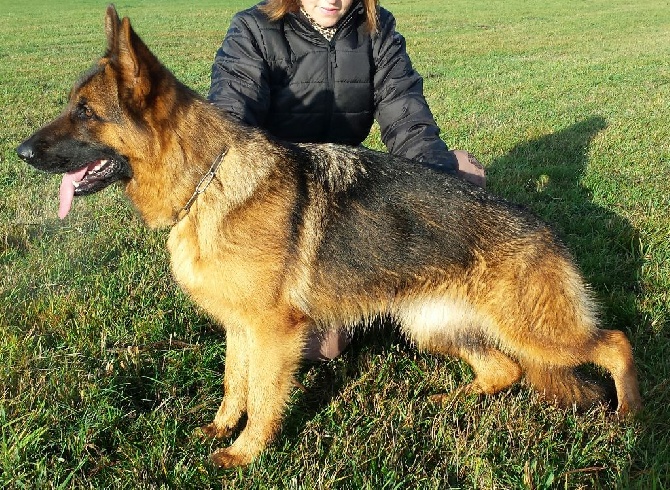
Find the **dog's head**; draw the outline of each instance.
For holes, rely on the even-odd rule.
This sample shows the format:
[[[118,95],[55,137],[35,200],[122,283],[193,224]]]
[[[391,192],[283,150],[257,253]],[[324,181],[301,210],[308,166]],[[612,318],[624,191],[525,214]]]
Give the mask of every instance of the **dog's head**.
[[[18,156],[39,170],[64,174],[60,190],[59,217],[64,218],[69,211],[74,196],[82,196],[97,192],[117,181],[130,181],[137,169],[131,168],[136,156],[148,150],[146,134],[149,130],[145,108],[152,96],[155,79],[169,80],[165,69],[131,28],[128,18],[120,20],[114,6],[110,5],[106,10],[105,27],[108,51],[75,85],[70,94],[67,106],[57,118],[44,126],[17,147]]]

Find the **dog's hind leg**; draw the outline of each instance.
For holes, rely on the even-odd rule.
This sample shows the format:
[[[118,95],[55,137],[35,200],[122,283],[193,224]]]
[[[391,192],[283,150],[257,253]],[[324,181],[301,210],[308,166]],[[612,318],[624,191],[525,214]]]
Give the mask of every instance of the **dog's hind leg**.
[[[202,427],[202,431],[207,437],[221,438],[230,436],[239,423],[242,416],[246,410],[248,387],[248,337],[246,331],[238,327],[229,327],[226,331],[226,353],[224,379],[224,397],[212,423]]]
[[[641,401],[631,345],[623,332],[616,330],[598,330],[596,345],[591,352],[590,361],[604,368],[610,372],[614,380],[617,393],[617,412],[621,415],[633,413],[641,408]]]
[[[459,357],[468,363],[473,370],[476,379],[458,391],[482,394],[493,394],[506,388],[517,382],[522,377],[522,369],[516,361],[496,348],[488,345],[479,325],[490,320],[479,315],[473,306],[464,301],[453,301],[441,299],[414,301],[400,311],[399,317],[401,328],[420,350]],[[440,395],[432,398],[438,400],[444,397]]]
[[[494,348],[482,345],[478,346],[463,346],[458,349],[458,356],[467,362],[472,368],[476,378],[468,385],[465,388],[469,393],[493,394],[509,387],[518,381],[522,375],[522,370],[519,364],[514,360],[500,351]]]
[[[523,372],[520,365],[514,360],[497,349],[482,345],[469,345],[448,350],[449,354],[459,357],[469,364],[475,376],[472,382],[460,388],[454,393],[439,394],[431,397],[432,401],[443,403],[462,393],[483,394],[489,395],[494,394],[511,386],[521,379]],[[427,350],[442,353],[443,349],[429,349]]]
[[[505,351],[517,358],[526,373],[527,380],[541,393],[563,405],[575,404],[584,407],[602,399],[605,390],[580,378],[575,371],[576,366],[593,363],[607,370],[613,377],[617,391],[618,413],[623,414],[638,410],[641,403],[630,343],[622,332],[599,329],[595,305],[577,271],[568,259],[550,252],[541,256],[529,267],[519,270],[519,275],[523,272],[524,282],[518,281],[514,275],[508,281],[501,281],[489,292],[489,315],[497,315],[496,328],[488,333]]]
[[[287,312],[275,312],[250,321],[248,333],[248,372],[247,421],[246,426],[231,446],[215,451],[212,455],[213,462],[218,466],[229,467],[245,465],[249,463],[262,451],[278,432],[291,389],[293,376],[301,360],[305,339],[306,323]]]
[[[555,341],[544,346],[539,342],[532,347],[524,349],[522,364],[526,373],[526,379],[546,398],[564,406],[574,403],[583,408],[608,399],[608,394],[602,386],[577,374],[574,368],[582,364],[592,363],[607,370],[611,375],[615,384],[617,400],[617,414],[624,415],[641,409],[641,401],[631,347],[624,334],[619,331],[597,329],[591,338],[583,342],[577,341],[573,344],[561,344]]]

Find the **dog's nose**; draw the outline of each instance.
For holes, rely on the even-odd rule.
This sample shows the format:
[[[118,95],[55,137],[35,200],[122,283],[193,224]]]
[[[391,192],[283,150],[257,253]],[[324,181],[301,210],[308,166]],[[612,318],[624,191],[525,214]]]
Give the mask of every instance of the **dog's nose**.
[[[26,161],[32,160],[35,154],[34,151],[34,147],[26,142],[24,142],[16,148],[17,153],[20,158]]]

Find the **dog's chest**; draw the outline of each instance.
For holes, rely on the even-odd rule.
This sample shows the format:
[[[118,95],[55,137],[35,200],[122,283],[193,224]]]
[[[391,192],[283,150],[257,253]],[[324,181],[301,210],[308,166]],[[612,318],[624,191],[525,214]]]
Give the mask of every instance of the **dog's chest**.
[[[277,254],[271,254],[273,261],[262,260],[269,254],[265,253],[260,254],[246,241],[241,244],[235,239],[226,238],[228,234],[222,229],[214,230],[202,227],[184,220],[173,227],[167,244],[170,254],[173,276],[182,288],[204,309],[221,320],[223,310],[228,310],[230,315],[239,316],[241,311],[262,309],[276,290],[280,281],[280,265],[276,262]]]
[[[200,258],[200,254],[192,238],[188,236],[179,230],[176,225],[171,232],[167,244],[168,249],[170,256],[172,271],[175,278],[180,285],[186,289],[190,289],[196,285],[199,281],[199,276],[196,269]]]
[[[195,296],[197,302],[206,290],[214,292],[220,297],[225,295],[226,284],[231,276],[231,269],[238,262],[234,254],[226,253],[223,240],[215,240],[216,234],[209,231],[205,233],[198,227],[186,222],[181,222],[172,228],[167,244],[170,255],[172,271],[175,279],[190,294]]]

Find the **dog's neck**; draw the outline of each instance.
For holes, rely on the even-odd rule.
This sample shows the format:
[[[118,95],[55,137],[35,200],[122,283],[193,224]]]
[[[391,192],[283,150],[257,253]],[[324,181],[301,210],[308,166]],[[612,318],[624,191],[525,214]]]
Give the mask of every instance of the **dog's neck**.
[[[272,141],[260,130],[246,126],[223,113],[209,102],[187,89],[185,93],[178,92],[177,97],[182,97],[179,114],[166,114],[158,123],[160,139],[150,153],[136,156],[145,161],[136,168],[148,170],[134,173],[133,177],[126,187],[126,193],[136,205],[147,225],[153,228],[173,226],[186,216],[194,216],[205,193],[216,192],[216,209],[218,213],[226,214],[249,198],[270,173],[278,171],[286,159],[286,148]],[[159,198],[142,199],[148,193]],[[217,158],[225,152],[225,156],[217,164]]]
[[[126,194],[136,206],[148,226],[153,228],[168,227],[176,223],[180,213],[199,187],[199,183],[209,172],[214,162],[224,149],[230,148],[231,144],[218,111],[206,101],[188,93],[182,93],[177,89],[176,98],[182,98],[179,107],[163,109],[160,115],[152,114],[153,137],[147,145],[130,157],[133,176],[126,186]]]
[[[213,162],[207,173],[202,177],[195,189],[194,192],[178,214],[177,219],[179,221],[183,219],[189,212],[193,204],[199,195],[203,193],[215,177],[220,165],[225,157],[228,149],[224,149]]]

